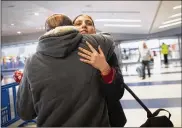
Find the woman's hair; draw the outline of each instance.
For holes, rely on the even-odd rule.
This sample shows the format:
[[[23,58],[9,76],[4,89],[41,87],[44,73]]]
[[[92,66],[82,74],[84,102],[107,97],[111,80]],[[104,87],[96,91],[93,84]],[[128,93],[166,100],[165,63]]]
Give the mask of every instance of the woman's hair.
[[[54,14],[50,16],[49,16],[46,21],[45,24],[45,29],[46,31],[50,31],[50,30],[55,28],[59,26],[73,26],[72,20],[68,17],[66,15],[60,14]]]
[[[77,16],[76,16],[73,21],[73,25],[75,23],[76,19],[80,17],[81,16],[86,16],[92,21],[94,28],[95,26],[94,22],[91,16],[85,14],[81,14]]]

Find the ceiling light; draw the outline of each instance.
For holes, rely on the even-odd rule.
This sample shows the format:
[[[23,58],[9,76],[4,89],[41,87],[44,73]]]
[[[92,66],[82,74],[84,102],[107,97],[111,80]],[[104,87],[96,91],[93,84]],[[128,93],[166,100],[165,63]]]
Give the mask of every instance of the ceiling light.
[[[97,19],[94,21],[99,22],[141,22],[141,20],[137,20],[127,19]]]
[[[180,18],[172,20],[171,20],[161,23],[164,24],[168,24],[174,22],[180,21],[182,19]]]
[[[176,25],[181,24],[181,21],[177,22],[165,25],[159,27],[159,28],[163,28],[172,26]]]
[[[181,13],[177,13],[179,14],[175,14],[169,17],[169,18],[173,18],[176,17],[181,16]]]
[[[104,24],[104,26],[113,27],[141,27],[141,25],[128,25],[116,24]]]
[[[181,7],[181,5],[180,5],[173,7],[174,11],[176,9],[180,9]]]
[[[38,16],[40,14],[38,13],[34,13],[34,15]]]
[[[11,26],[14,26],[14,24],[11,24]]]
[[[21,34],[21,32],[19,31],[16,33]]]

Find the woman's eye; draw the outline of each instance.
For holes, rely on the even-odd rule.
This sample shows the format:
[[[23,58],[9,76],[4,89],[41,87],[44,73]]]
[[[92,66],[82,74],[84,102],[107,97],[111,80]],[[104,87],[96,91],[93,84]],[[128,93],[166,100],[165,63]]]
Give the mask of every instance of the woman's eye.
[[[81,22],[78,22],[73,25],[80,26],[81,24]]]
[[[89,26],[92,26],[92,23],[88,23]]]
[[[94,25],[90,22],[87,22],[88,27],[89,26],[93,26]]]

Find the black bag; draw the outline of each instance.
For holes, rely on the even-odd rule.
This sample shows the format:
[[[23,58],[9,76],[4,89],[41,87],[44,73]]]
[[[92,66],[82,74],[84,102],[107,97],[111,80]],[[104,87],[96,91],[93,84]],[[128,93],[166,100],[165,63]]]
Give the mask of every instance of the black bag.
[[[173,124],[170,119],[171,115],[170,112],[164,109],[159,109],[157,110],[153,113],[151,113],[151,112],[145,105],[134,93],[125,83],[124,85],[125,89],[133,96],[140,105],[144,108],[147,113],[147,118],[148,118],[146,122],[139,127],[174,127]],[[163,116],[156,116],[158,115],[160,111],[165,111],[169,113],[169,117]]]

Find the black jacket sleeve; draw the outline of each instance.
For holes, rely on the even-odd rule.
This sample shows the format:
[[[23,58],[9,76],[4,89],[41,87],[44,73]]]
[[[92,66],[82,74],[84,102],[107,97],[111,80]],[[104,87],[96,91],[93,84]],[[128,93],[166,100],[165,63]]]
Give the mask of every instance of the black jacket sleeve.
[[[104,54],[106,58],[106,60],[110,66],[114,68],[116,71],[113,82],[110,84],[106,84],[101,78],[102,84],[102,89],[103,93],[109,101],[110,98],[113,101],[117,101],[122,98],[124,91],[123,83],[124,83],[123,77],[118,63],[117,57],[114,51],[115,47],[115,43],[113,39],[109,34],[101,33],[100,34],[88,35],[84,35],[84,39],[92,43],[92,44],[95,48],[97,47],[96,45],[100,45],[102,50],[103,50]],[[97,42],[96,44],[95,46],[93,42]]]
[[[122,97],[124,93],[124,81],[120,68],[118,64],[117,55],[116,57],[115,51],[111,56],[109,60],[108,59],[108,64],[113,68],[114,68],[116,72],[113,80],[112,83],[108,84],[107,84],[103,82],[104,83],[103,87],[105,95],[108,100],[117,101],[122,98]]]
[[[114,51],[115,47],[115,44],[113,38],[108,34],[99,34],[100,40],[97,37],[98,44],[100,44],[105,56],[108,63],[111,67],[115,69],[116,73],[115,74],[114,79],[111,84],[107,84],[102,80],[102,76],[98,79],[101,80],[101,91],[102,91],[107,103],[107,104],[109,119],[111,127],[123,127],[126,123],[127,120],[124,112],[119,100],[121,99],[124,93],[124,82],[123,78],[118,61],[116,54]],[[98,74],[100,74],[101,75],[99,71]]]
[[[115,44],[113,38],[109,35],[104,35],[106,34],[102,35],[105,37],[105,43],[111,46],[110,47],[110,48],[106,57],[107,61],[110,66],[110,67],[114,68],[116,72],[113,80],[112,83],[108,84],[105,83],[104,86],[105,86],[104,89],[107,100],[112,101],[112,102],[117,101],[122,98],[122,97],[124,93],[124,81],[120,68],[116,54],[114,51],[115,47]]]

